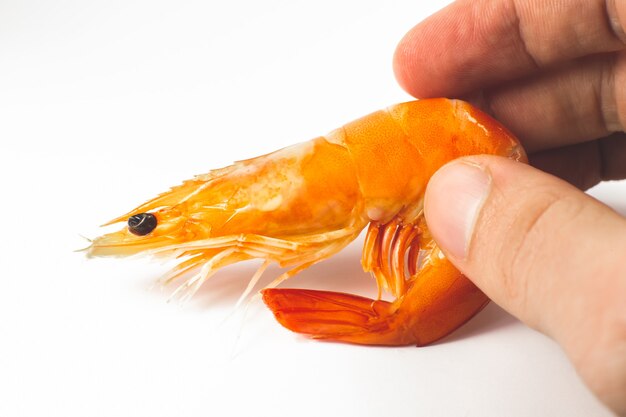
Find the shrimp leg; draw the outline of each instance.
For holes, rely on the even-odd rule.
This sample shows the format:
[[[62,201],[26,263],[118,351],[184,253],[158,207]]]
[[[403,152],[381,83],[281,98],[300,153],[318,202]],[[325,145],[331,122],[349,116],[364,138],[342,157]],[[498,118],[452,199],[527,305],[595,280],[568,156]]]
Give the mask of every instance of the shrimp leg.
[[[373,252],[364,252],[364,267],[373,271],[377,281],[383,280],[392,291],[398,293],[394,302],[375,300],[346,293],[297,289],[266,289],[262,291],[264,301],[281,324],[292,331],[305,334],[315,338],[359,344],[394,345],[426,345],[443,337],[470,319],[488,303],[488,298],[447,260],[433,243],[427,248],[424,263],[418,271],[405,281],[402,277],[405,267],[402,261],[407,253],[409,262],[417,262],[415,249],[418,244],[413,228],[400,225],[396,219],[383,226],[371,225],[366,240],[364,250]],[[409,264],[408,271],[414,271],[416,266]],[[403,286],[396,284],[402,278]],[[418,229],[425,229],[423,222]],[[391,239],[390,232],[396,233]]]

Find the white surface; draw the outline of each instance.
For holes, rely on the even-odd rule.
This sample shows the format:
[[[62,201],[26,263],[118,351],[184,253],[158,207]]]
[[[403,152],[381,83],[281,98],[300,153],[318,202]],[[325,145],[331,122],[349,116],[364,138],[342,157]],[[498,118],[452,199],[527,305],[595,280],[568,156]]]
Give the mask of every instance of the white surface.
[[[377,108],[409,98],[395,83],[390,62],[397,41],[412,26],[445,2],[395,1],[392,6],[380,1],[187,1],[4,1],[0,3],[0,179],[2,190],[0,253],[0,416],[164,416],[249,415],[470,416],[606,415],[553,342],[530,330],[493,305],[450,338],[427,348],[370,348],[310,341],[282,329],[261,305],[252,305],[242,328],[240,315],[222,323],[255,267],[245,263],[222,272],[185,307],[165,303],[168,293],[150,287],[166,267],[141,260],[89,260],[71,251],[85,245],[78,235],[96,236],[98,225],[191,175],[316,136]],[[290,285],[371,294],[375,283],[360,270],[358,241],[336,257],[299,275]],[[606,185],[593,192],[625,211],[624,183]]]

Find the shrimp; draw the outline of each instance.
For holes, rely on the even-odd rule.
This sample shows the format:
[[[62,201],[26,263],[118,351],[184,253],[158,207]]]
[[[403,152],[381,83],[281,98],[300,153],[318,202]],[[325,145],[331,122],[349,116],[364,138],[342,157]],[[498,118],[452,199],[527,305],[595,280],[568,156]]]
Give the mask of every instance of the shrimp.
[[[238,262],[258,258],[264,261],[251,280],[243,296],[250,293],[269,264],[276,263],[287,270],[261,291],[262,298],[280,324],[291,330],[317,339],[371,345],[426,345],[444,337],[470,319],[488,303],[489,299],[448,261],[430,234],[423,213],[424,192],[429,179],[439,167],[458,157],[474,154],[495,154],[526,162],[526,154],[515,137],[491,117],[463,101],[440,98],[420,100],[394,105],[347,124],[323,136],[198,176],[177,186],[108,223],[128,222],[123,229],[94,239],[87,251],[89,256],[121,256],[139,254],[173,257],[180,261],[163,279],[164,283],[183,279],[175,294],[187,299],[219,269]],[[279,284],[303,270],[334,255],[356,238],[367,225],[361,262],[364,271],[371,273],[378,287],[378,300],[350,294],[317,290],[276,288]],[[392,302],[381,299],[382,290],[389,292]]]

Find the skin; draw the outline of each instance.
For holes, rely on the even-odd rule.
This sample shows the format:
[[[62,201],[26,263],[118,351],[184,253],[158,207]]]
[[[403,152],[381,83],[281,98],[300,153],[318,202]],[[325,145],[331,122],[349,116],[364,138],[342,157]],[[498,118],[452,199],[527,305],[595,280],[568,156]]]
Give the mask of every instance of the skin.
[[[617,414],[626,415],[626,218],[581,192],[603,180],[626,179],[626,0],[459,0],[414,27],[399,44],[393,61],[397,78],[402,87],[417,98],[444,96],[465,98],[487,111],[516,134],[529,154],[532,167],[495,156],[477,156],[454,161],[440,169],[431,179],[426,193],[425,215],[432,233],[449,259],[493,300],[527,324],[558,341],[589,388]]]

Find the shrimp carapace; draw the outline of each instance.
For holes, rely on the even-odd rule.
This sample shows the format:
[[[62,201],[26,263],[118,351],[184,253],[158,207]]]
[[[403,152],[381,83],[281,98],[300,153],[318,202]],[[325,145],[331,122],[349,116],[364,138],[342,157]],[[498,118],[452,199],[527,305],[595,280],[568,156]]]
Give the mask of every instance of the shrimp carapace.
[[[443,337],[468,320],[487,303],[488,299],[447,260],[430,235],[423,214],[423,197],[428,180],[438,168],[457,157],[475,154],[494,154],[525,162],[526,155],[514,136],[489,116],[465,102],[440,98],[419,100],[392,106],[359,119],[320,137],[198,176],[160,195],[108,223],[127,222],[127,227],[95,239],[87,253],[92,256],[120,256],[142,253],[176,258],[181,262],[163,278],[165,282],[183,280],[175,294],[191,295],[220,268],[241,261],[257,258],[265,260],[247,287],[246,296],[271,262],[288,269],[262,291],[263,299],[280,323],[291,330],[317,338],[361,344],[403,345],[410,344],[425,345]],[[364,270],[371,273],[379,288],[378,301],[348,294],[314,290],[276,288],[281,282],[314,264],[331,256],[353,241],[368,224],[361,262]],[[391,294],[393,301],[380,300],[383,289]]]

